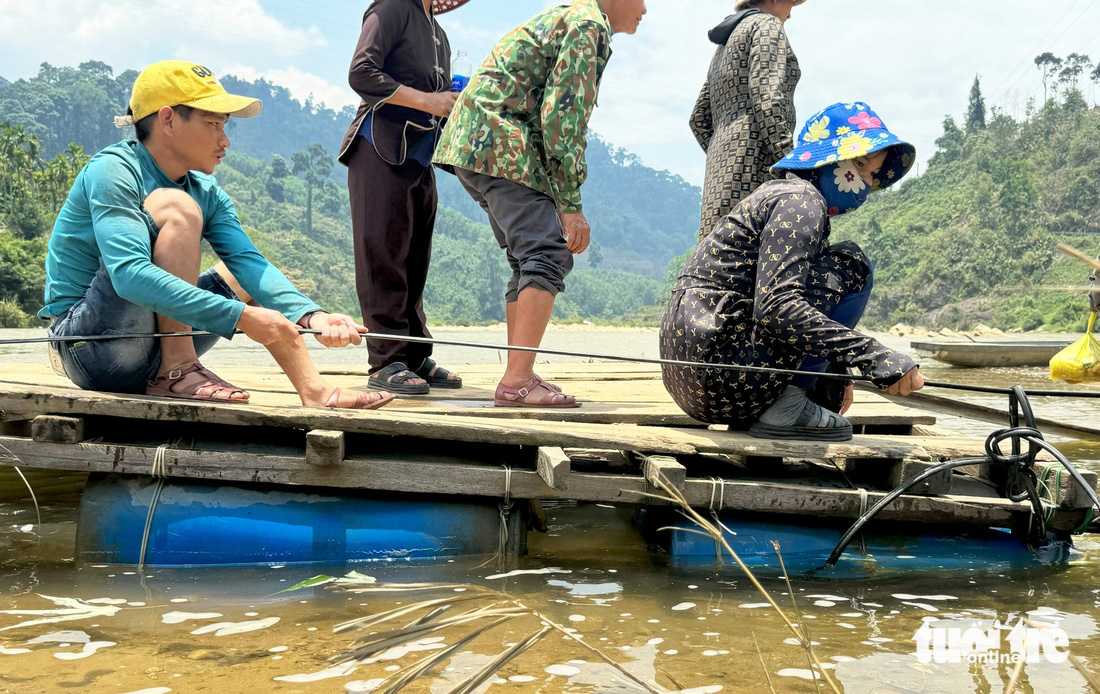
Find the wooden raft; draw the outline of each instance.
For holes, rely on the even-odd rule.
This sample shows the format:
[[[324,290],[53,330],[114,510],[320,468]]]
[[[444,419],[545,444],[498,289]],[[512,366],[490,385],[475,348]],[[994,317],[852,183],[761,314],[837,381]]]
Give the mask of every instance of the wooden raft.
[[[656,369],[617,364],[540,365],[540,372],[585,401],[581,409],[542,411],[492,407],[492,395],[501,367],[465,367],[462,372],[466,388],[419,398],[401,398],[379,412],[354,412],[300,407],[285,378],[274,369],[218,368],[220,375],[252,392],[252,402],[243,406],[80,391],[40,366],[0,365],[0,464],[70,472],[149,474],[157,446],[168,443],[166,462],[170,477],[417,493],[504,497],[506,477],[503,466],[511,467],[510,492],[514,498],[587,500],[614,503],[646,503],[641,493],[654,490],[656,474],[678,487],[693,506],[746,512],[853,518],[891,488],[942,460],[980,455],[984,439],[941,436],[932,427],[936,417],[886,401],[876,393],[860,392],[849,416],[859,433],[846,443],[760,440],[719,426],[707,427],[684,416],[667,396]],[[964,475],[937,474],[879,514],[882,520],[1016,527],[1028,522],[1029,507],[996,497],[989,485]],[[365,384],[365,372],[327,373],[338,386],[350,388]],[[1064,524],[1074,523],[1080,498],[1067,495]]]

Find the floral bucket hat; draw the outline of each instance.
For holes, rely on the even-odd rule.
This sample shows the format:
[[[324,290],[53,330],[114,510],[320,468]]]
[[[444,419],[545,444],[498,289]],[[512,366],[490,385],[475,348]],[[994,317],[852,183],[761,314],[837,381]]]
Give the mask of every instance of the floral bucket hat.
[[[871,192],[885,189],[899,180],[914,166],[916,153],[915,147],[892,134],[873,110],[864,102],[836,103],[818,112],[806,122],[792,151],[773,166],[773,170],[813,170],[835,163],[853,159],[883,150],[889,150],[887,157],[871,186]]]

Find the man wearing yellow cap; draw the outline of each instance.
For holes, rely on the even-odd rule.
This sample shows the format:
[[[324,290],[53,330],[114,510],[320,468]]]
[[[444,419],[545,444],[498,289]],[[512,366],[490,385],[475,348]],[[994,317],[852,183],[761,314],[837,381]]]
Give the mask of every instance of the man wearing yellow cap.
[[[51,320],[50,333],[56,336],[168,333],[199,330],[214,334],[200,337],[138,338],[53,343],[51,362],[77,385],[86,389],[227,402],[247,402],[248,393],[222,380],[197,360],[220,337],[230,339],[236,330],[265,345],[293,383],[304,405],[372,409],[393,400],[388,393],[343,393],[325,382],[311,361],[297,327],[321,330],[318,340],[330,348],[362,343],[361,327],[346,315],[328,314],[292,286],[285,276],[261,255],[241,227],[232,202],[211,175],[230,145],[224,129],[229,117],[251,118],[262,110],[259,100],[228,94],[208,68],[192,63],[166,60],[144,69],[134,84],[128,117],[116,118],[116,126],[135,125],[137,138],[110,146],[95,155],[78,176],[55,224],[46,261],[45,307],[38,314]],[[200,241],[205,239],[223,262],[200,275]]]

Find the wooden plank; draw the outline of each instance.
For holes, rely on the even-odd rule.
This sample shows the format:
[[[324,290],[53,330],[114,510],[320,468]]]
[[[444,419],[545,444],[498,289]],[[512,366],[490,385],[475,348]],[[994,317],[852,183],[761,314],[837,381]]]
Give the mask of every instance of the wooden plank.
[[[841,463],[842,469],[853,481],[867,483],[885,491],[892,490],[938,463],[912,459],[891,460],[887,459],[849,459]],[[906,493],[920,495],[930,495],[947,494],[951,492],[953,475],[951,470],[945,470],[923,481]]]
[[[511,419],[539,419],[593,423],[629,423],[652,426],[706,427],[681,412],[664,389],[657,368],[626,371],[607,371],[611,364],[572,364],[560,369],[554,379],[568,383],[569,392],[583,401],[581,408],[550,410],[535,410],[519,408],[495,408],[492,404],[493,392],[499,376],[499,367],[483,367],[474,372],[463,369],[465,387],[457,391],[436,391],[426,396],[399,397],[387,410],[427,414],[446,414]],[[891,403],[874,392],[860,391],[847,415],[857,429],[871,428],[879,433],[904,433],[901,428],[917,423],[933,424],[934,415]],[[287,378],[278,369],[267,367],[255,368],[227,367],[218,371],[229,380],[252,392],[252,404],[262,406],[290,406],[299,403]],[[15,385],[71,388],[71,384],[42,365],[23,364],[15,377],[10,375],[2,381]],[[365,372],[349,371],[334,380],[334,385],[353,389],[364,385]],[[1,364],[0,373],[8,373]]]
[[[967,402],[951,397],[928,393],[922,391],[905,397],[897,396],[884,396],[892,402],[900,404],[907,401],[913,405],[919,406],[926,411],[957,415],[971,419],[975,419],[991,423],[990,431],[1008,426],[1008,396],[1001,396],[1001,405],[994,406]],[[1100,437],[1100,426],[1090,423],[1087,417],[1074,422],[1036,416],[1036,423],[1041,431],[1048,434],[1052,433],[1087,440],[1095,440]]]
[[[643,468],[646,481],[653,487],[656,493],[663,493],[657,481],[662,481],[670,487],[683,493],[686,481],[686,468],[673,458],[665,456],[648,456]]]
[[[1037,462],[1034,467],[1037,477],[1042,485],[1044,474],[1046,478],[1046,485],[1051,492],[1043,496],[1060,500],[1059,508],[1065,510],[1090,508],[1093,504],[1088,494],[1065,470],[1063,464],[1056,462]],[[1097,473],[1083,469],[1078,469],[1078,471],[1095,492],[1098,480]]]
[[[419,493],[503,497],[505,490],[505,472],[496,466],[414,462],[398,459],[350,457],[337,467],[307,466],[300,457],[257,455],[208,451],[169,449],[165,458],[169,476],[213,480],[323,486]],[[747,512],[852,518],[859,516],[860,496],[856,490],[808,486],[804,484],[727,480],[724,489],[722,508]],[[0,443],[19,459],[19,464],[8,458],[0,459],[0,464],[85,472],[98,471],[148,475],[156,448],[87,443],[73,444],[38,443],[21,437],[0,437]],[[1007,527],[1027,521],[1030,507],[1002,499],[960,496],[922,497],[905,495],[882,511],[878,517],[887,520]],[[553,489],[533,470],[512,470],[511,489],[514,498],[569,499],[639,504],[648,484],[643,476],[572,473],[568,492]],[[683,491],[690,505],[708,509],[713,497],[713,482],[688,478]],[[870,504],[883,497],[883,493],[868,493]]]
[[[84,439],[85,429],[85,423],[83,418],[52,415],[39,415],[33,419],[31,427],[32,437],[34,441],[61,443],[78,443]]]
[[[571,463],[569,456],[560,447],[538,447],[536,468],[539,475],[550,488],[562,491],[567,490]]]
[[[333,466],[338,464],[345,458],[345,435],[343,431],[325,430],[312,430],[306,433],[306,450],[305,459],[308,464],[320,466]]]
[[[924,437],[856,436],[850,442],[838,443],[755,439],[742,432],[679,428],[565,423],[529,420],[501,422],[474,417],[418,415],[400,412],[331,410],[326,408],[280,407],[196,402],[13,385],[0,392],[0,410],[36,414],[44,413],[85,414],[140,419],[262,427],[277,426],[304,429],[326,429],[389,436],[407,436],[411,430],[426,439],[569,448],[598,448],[636,451],[651,454],[676,455],[715,453],[812,459],[846,458],[947,459],[979,454],[984,448],[984,440],[958,437]]]

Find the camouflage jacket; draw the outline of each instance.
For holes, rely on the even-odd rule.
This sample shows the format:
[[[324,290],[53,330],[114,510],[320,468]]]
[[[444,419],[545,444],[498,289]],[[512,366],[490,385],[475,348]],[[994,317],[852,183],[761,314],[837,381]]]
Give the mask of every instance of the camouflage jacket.
[[[521,183],[553,197],[559,212],[573,212],[581,210],[580,188],[588,174],[585,159],[587,124],[597,97],[599,83],[610,54],[611,29],[596,0],[579,0],[548,9],[503,37],[477,69],[456,104],[435,152],[435,162]]]

